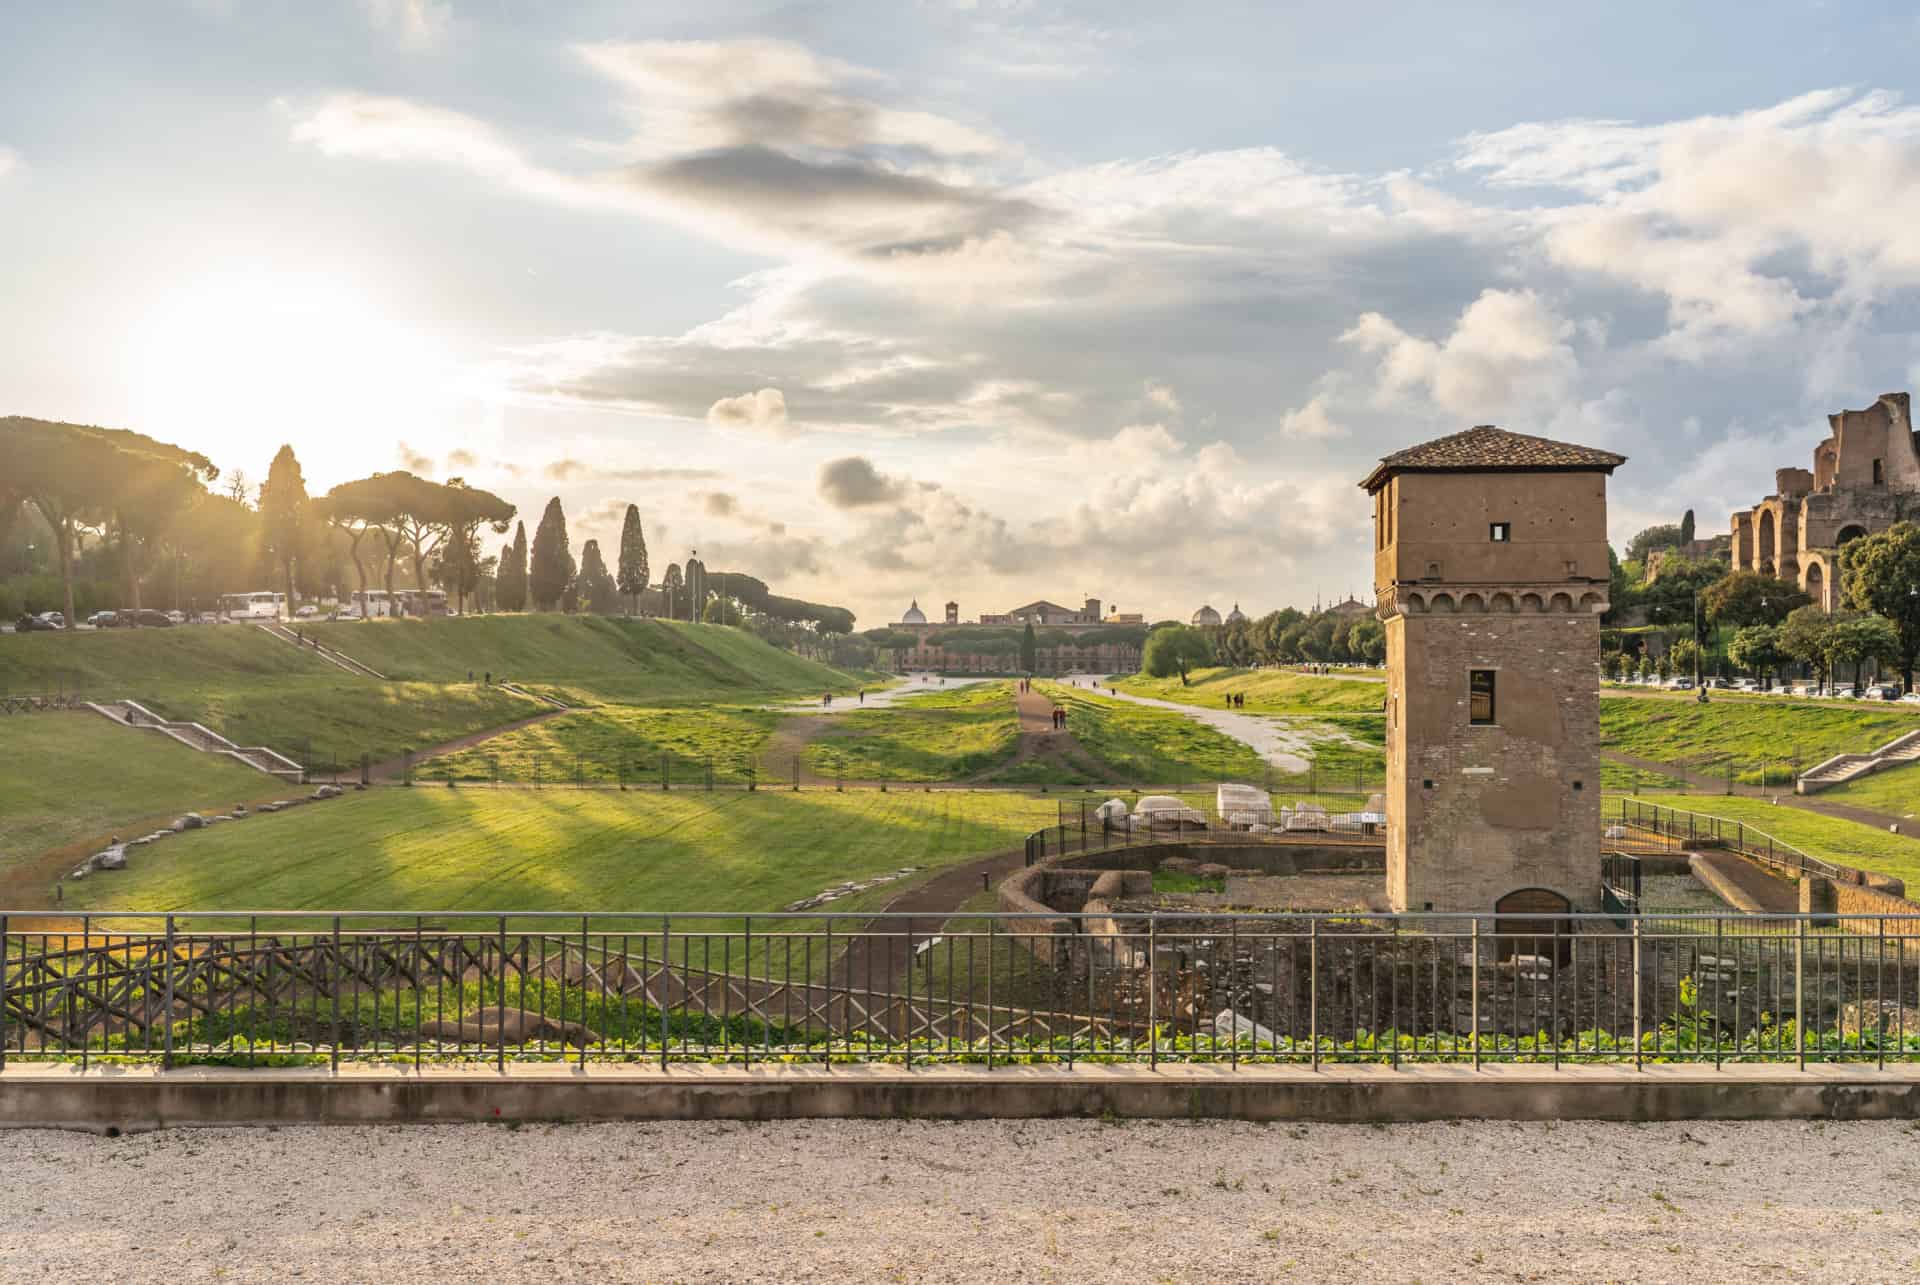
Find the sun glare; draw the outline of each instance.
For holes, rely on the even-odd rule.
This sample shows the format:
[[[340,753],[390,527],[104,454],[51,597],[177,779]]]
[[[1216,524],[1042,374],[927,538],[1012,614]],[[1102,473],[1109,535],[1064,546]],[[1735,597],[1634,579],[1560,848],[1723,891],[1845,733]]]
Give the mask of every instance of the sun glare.
[[[133,333],[130,355],[131,402],[144,432],[200,445],[224,467],[242,467],[256,476],[280,441],[297,441],[311,479],[323,482],[394,464],[397,439],[429,451],[456,438],[464,403],[459,370],[445,344],[419,328],[387,316],[355,283],[312,274],[261,270],[203,278],[156,302]]]

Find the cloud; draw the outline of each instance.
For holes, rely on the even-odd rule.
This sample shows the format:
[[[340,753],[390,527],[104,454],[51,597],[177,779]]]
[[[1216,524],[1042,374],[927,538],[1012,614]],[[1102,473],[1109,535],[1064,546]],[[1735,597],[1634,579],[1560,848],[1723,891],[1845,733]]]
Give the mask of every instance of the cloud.
[[[786,398],[779,388],[768,388],[717,400],[707,409],[706,420],[710,425],[723,428],[748,429],[778,433],[786,429],[788,421]]]
[[[396,456],[405,470],[424,477],[430,477],[435,469],[435,461],[431,456],[415,451],[403,441],[396,441]]]
[[[449,470],[473,468],[478,462],[478,457],[472,452],[465,449],[455,449],[446,456],[446,465]]]
[[[1531,290],[1512,291],[1488,289],[1463,311],[1451,333],[1441,342],[1411,336],[1381,313],[1364,313],[1340,340],[1378,358],[1379,391],[1389,400],[1407,396],[1429,397],[1448,412],[1471,416],[1548,405],[1561,395],[1578,367],[1568,340],[1574,328],[1559,317]]]
[[[736,515],[740,509],[739,498],[727,492],[709,492],[704,495],[703,504],[704,510],[708,516],[724,518]]]
[[[1177,415],[1181,409],[1181,404],[1175,391],[1170,385],[1150,380],[1145,384],[1145,394],[1148,401],[1158,407]]]
[[[452,23],[452,4],[446,0],[360,0],[360,5],[370,25],[376,30],[393,35],[403,44],[416,47],[434,45],[445,33]]]
[[[1301,406],[1283,413],[1280,422],[1280,432],[1286,436],[1296,438],[1331,438],[1343,436],[1348,432],[1330,413],[1328,394],[1318,393]]]
[[[848,456],[826,462],[820,467],[817,490],[821,498],[836,509],[855,509],[899,500],[909,492],[911,486],[906,480],[881,474],[868,458],[857,456]]]
[[[0,180],[22,167],[23,162],[18,151],[0,144]]]
[[[586,481],[652,482],[657,481],[712,480],[724,475],[717,470],[697,468],[655,467],[631,468],[607,468],[594,466],[573,458],[562,458],[546,465],[542,474],[549,480],[561,482]]]

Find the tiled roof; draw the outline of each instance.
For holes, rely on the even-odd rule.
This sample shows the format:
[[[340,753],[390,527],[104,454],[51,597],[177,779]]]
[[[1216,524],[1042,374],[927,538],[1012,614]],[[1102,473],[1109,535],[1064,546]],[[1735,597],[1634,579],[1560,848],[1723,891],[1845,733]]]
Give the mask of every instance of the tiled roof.
[[[1393,474],[1403,472],[1459,471],[1610,470],[1626,462],[1625,456],[1579,445],[1506,431],[1487,424],[1407,448],[1386,456],[1360,485],[1371,492]]]

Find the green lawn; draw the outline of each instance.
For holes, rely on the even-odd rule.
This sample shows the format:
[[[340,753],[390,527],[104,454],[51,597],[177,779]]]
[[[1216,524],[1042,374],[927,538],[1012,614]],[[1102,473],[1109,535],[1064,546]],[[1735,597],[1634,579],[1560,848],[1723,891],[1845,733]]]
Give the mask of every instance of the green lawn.
[[[737,628],[656,620],[546,614],[517,614],[410,620],[400,619],[302,626],[323,641],[390,677],[442,682],[465,681],[469,671],[552,691],[571,704],[600,700],[652,706],[759,695],[808,695],[875,685],[876,675],[844,672],[773,647]]]
[[[308,751],[317,763],[356,764],[362,752],[377,762],[398,756],[403,750],[421,748],[541,713],[548,707],[497,687],[463,683],[383,682],[357,678],[334,669],[332,677],[210,686],[197,691],[151,699],[148,706],[166,717],[199,722],[241,744],[263,744],[297,757]]]
[[[1900,817],[1911,817],[1920,812],[1920,764],[1912,764],[1875,773],[1821,792],[1819,797],[1865,808],[1870,808]]]
[[[233,624],[152,629],[0,635],[0,692],[42,692],[80,689],[94,699],[145,698],[196,693],[214,686],[252,685],[261,681],[346,676],[341,670],[252,626]]]
[[[1141,674],[1114,681],[1119,690],[1186,704],[1225,708],[1228,695],[1245,695],[1245,712],[1296,714],[1333,713],[1380,713],[1385,697],[1384,682],[1319,677],[1278,670],[1211,668],[1192,671],[1185,687],[1178,678],[1154,679]]]
[[[141,852],[125,871],[98,876],[70,888],[67,909],[254,909],[772,911],[839,882],[909,866],[936,867],[1014,845],[1056,817],[1055,800],[1002,793],[949,791],[625,792],[603,790],[459,789],[389,787],[182,836]]]
[[[1180,783],[1200,779],[1259,782],[1267,777],[1268,765],[1249,746],[1179,713],[1141,706],[1061,683],[1039,682],[1035,687],[1068,710],[1067,729],[1082,747],[1111,770],[1113,780],[1152,784]]]
[[[710,762],[717,782],[744,782],[759,773],[759,757],[780,716],[761,708],[713,707],[647,708],[623,705],[604,705],[572,712],[497,736],[477,746],[426,762],[417,771],[420,779],[488,781],[551,782],[581,780],[589,782],[659,781],[662,755],[668,756],[668,779],[703,780]]]
[[[1765,769],[1767,783],[1787,784],[1796,763],[1801,771],[1839,752],[1865,752],[1920,726],[1920,714],[1881,703],[1825,703],[1716,699],[1705,706],[1695,701],[1603,696],[1600,702],[1603,747],[1660,762],[1721,775],[1730,760],[1738,782],[1758,784]]]
[[[286,789],[279,781],[223,757],[199,753],[159,734],[118,727],[91,711],[12,716],[0,723],[5,766],[0,775],[0,879],[9,890],[0,903],[28,893],[9,878],[42,853],[86,840],[104,840],[117,833],[126,839],[158,827],[183,812],[253,800]],[[46,894],[35,876],[30,893],[36,902]]]
[[[808,769],[820,776],[859,780],[938,782],[963,780],[987,772],[1010,761],[1018,748],[1019,734],[1012,681],[1002,680],[905,698],[888,707],[827,716],[823,733],[807,746],[802,759]]]
[[[1660,794],[1646,797],[1645,802],[1740,822],[1820,859],[1892,875],[1907,881],[1911,890],[1920,893],[1920,839],[1898,835],[1870,826],[1756,798],[1710,794]],[[1609,797],[1605,815],[1610,818],[1618,816],[1618,805]]]

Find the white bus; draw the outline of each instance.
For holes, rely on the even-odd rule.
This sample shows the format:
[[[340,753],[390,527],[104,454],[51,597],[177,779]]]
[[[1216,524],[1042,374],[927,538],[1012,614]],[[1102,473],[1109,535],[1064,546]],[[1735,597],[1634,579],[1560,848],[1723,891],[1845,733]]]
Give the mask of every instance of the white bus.
[[[220,599],[220,611],[222,615],[232,619],[284,619],[288,613],[285,593],[266,591],[255,591],[246,593],[222,595]]]
[[[350,596],[350,613],[362,619],[382,618],[394,614],[394,605],[391,597],[384,589],[354,590]]]

